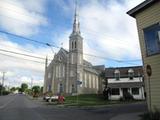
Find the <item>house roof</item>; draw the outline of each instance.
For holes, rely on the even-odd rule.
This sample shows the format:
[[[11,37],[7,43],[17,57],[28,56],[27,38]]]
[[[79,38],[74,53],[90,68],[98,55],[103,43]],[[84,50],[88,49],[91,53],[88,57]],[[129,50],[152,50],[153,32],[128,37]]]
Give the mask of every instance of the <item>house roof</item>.
[[[141,76],[143,76],[143,70],[142,66],[135,66],[133,67],[122,67],[110,68],[106,68],[105,71],[105,76],[108,78],[114,78],[115,76],[115,71],[118,70],[119,70],[120,74],[121,79],[122,78],[124,78],[128,77],[128,73],[130,70],[131,69],[132,69],[134,73],[134,77]]]
[[[127,12],[127,14],[128,14],[133,17],[135,17],[135,15],[149,7],[153,4],[157,2],[160,2],[160,0],[145,0],[145,1],[135,7]]]
[[[125,82],[121,83],[108,83],[108,87],[113,88],[130,88],[139,87],[137,88],[144,86],[144,83],[142,82]]]

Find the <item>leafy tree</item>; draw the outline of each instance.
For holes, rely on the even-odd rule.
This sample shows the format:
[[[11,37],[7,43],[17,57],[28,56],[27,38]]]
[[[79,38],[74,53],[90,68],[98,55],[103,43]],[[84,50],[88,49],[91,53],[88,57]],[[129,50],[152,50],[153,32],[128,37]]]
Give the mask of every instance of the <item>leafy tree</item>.
[[[12,92],[16,91],[16,89],[17,88],[13,87],[9,90]]]
[[[16,87],[15,89],[19,91],[20,87]]]
[[[18,92],[22,92],[22,88],[20,88],[19,87]]]
[[[40,92],[43,93],[43,88],[42,86]]]
[[[28,95],[32,95],[32,89],[27,89],[26,92]]]
[[[110,88],[108,88],[108,80],[105,75],[105,71],[103,71],[102,73],[101,71],[100,78],[101,78],[103,82],[102,82],[104,86],[103,93],[104,99],[108,100],[108,96],[110,92]]]
[[[41,90],[40,86],[34,86],[32,87],[33,97],[38,97],[38,93],[39,94]]]
[[[23,92],[28,89],[28,85],[26,83],[22,83],[21,86],[21,92]]]

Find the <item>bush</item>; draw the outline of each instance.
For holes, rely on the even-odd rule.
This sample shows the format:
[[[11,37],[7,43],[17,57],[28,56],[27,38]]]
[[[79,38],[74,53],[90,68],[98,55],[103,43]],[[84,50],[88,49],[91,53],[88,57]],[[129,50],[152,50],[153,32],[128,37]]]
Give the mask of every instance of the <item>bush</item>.
[[[120,100],[131,101],[129,100],[134,100],[133,96],[128,92],[127,92],[122,96],[124,97]]]
[[[124,97],[120,97],[119,101],[124,101]]]
[[[157,109],[155,112],[150,112],[146,113],[141,116],[143,118],[140,120],[160,120],[160,113]]]
[[[11,93],[8,91],[3,91],[2,95],[3,93],[3,95],[7,95]]]

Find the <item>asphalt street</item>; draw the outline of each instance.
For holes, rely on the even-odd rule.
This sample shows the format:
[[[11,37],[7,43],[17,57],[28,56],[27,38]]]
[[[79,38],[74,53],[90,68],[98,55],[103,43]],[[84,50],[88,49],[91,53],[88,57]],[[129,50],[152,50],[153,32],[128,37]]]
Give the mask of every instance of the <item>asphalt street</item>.
[[[58,108],[54,106],[50,105],[42,104],[42,102],[37,102],[36,100],[32,100],[27,97],[28,96],[22,95],[10,95],[6,96],[0,96],[0,120],[109,120],[114,117],[122,114],[144,112],[146,111],[146,104],[142,103],[113,106],[108,107],[94,108]]]

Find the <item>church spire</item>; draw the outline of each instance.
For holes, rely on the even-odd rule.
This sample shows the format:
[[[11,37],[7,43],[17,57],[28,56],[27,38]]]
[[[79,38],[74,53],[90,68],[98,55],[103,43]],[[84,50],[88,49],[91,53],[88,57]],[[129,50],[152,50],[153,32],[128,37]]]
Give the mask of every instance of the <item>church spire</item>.
[[[79,1],[75,0],[75,13],[74,17],[73,30],[72,34],[80,34],[80,24],[79,19],[78,6],[78,2]]]

